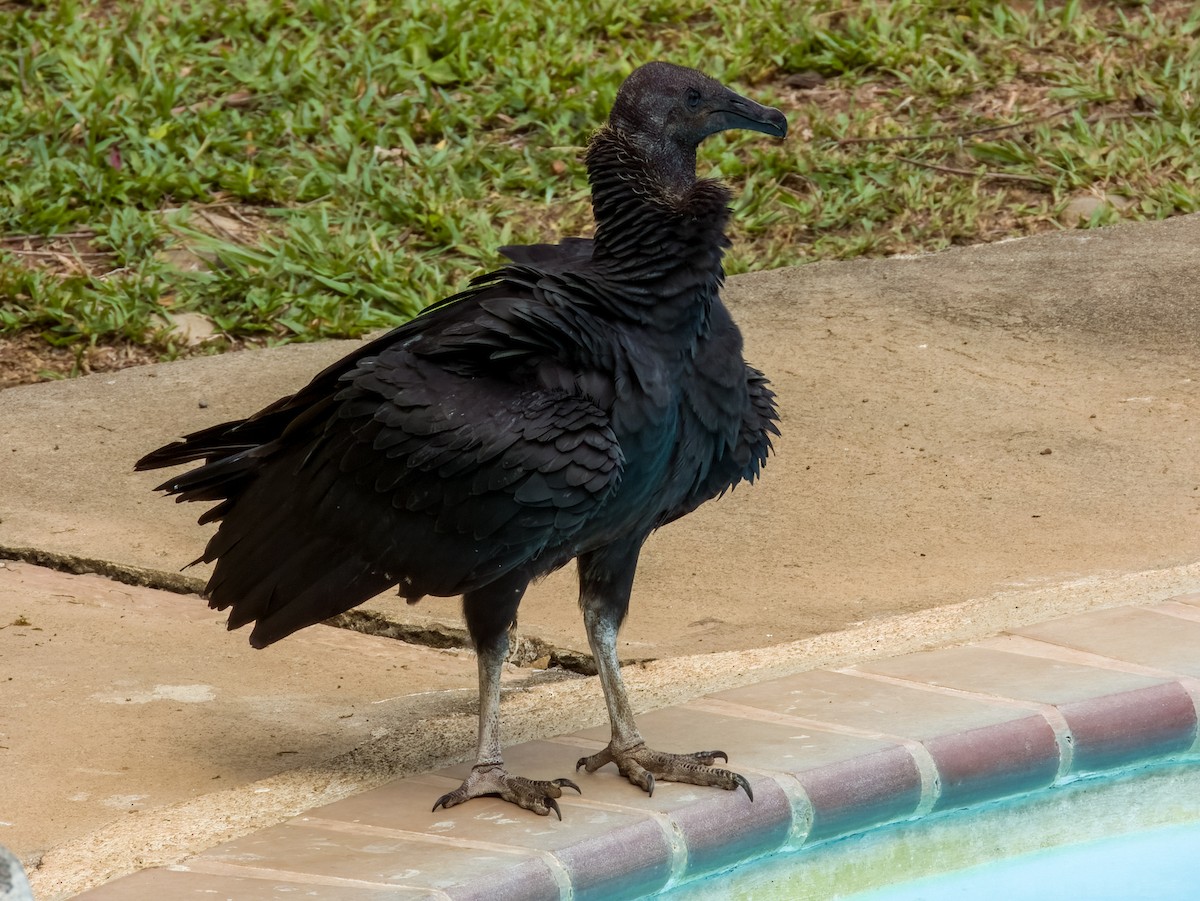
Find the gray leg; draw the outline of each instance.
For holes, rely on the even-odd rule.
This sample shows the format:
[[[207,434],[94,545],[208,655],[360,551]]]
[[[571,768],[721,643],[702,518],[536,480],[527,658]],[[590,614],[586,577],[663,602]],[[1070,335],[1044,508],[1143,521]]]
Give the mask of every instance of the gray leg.
[[[500,679],[503,665],[509,646],[508,633],[504,631],[485,647],[477,650],[479,709],[477,755],[477,765],[497,765],[502,763],[502,750],[500,738],[500,718],[499,711],[501,694]]]
[[[459,788],[439,798],[432,809],[449,808],[475,797],[494,795],[544,816],[552,810],[562,819],[556,798],[561,797],[563,787],[580,790],[570,779],[535,781],[512,775],[504,768],[500,735],[500,677],[508,647],[508,632],[525,585],[516,583],[495,588],[491,586],[482,592],[464,597],[464,607],[469,627],[476,644],[478,660],[479,702],[478,739],[476,762],[467,778]]]
[[[611,740],[606,749],[577,761],[576,769],[583,767],[590,773],[609,763],[615,763],[623,776],[652,795],[656,779],[721,787],[732,791],[741,786],[752,800],[752,790],[747,780],[739,774],[711,766],[718,758],[727,761],[729,757],[722,751],[704,751],[687,754],[669,754],[647,748],[637,727],[620,672],[616,635],[627,611],[640,546],[639,542],[619,548],[610,547],[580,558],[580,602],[591,649],[595,658],[611,724]]]

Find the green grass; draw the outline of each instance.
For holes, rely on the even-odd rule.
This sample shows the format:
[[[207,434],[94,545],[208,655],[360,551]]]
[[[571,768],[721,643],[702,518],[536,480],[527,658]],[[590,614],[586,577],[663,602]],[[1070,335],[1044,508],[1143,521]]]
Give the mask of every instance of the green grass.
[[[619,82],[638,62],[660,57],[697,66],[788,112],[794,132],[784,145],[754,136],[723,136],[706,144],[701,165],[732,181],[739,194],[732,272],[828,259],[928,250],[1055,228],[1055,215],[1072,195],[1105,192],[1130,199],[1121,217],[1159,218],[1200,209],[1200,3],[1096,3],[777,0],[652,2],[636,10],[623,0],[480,0],[149,2],[0,2],[0,333],[37,330],[53,343],[138,342],[168,355],[178,351],[166,326],[168,312],[200,311],[232,340],[307,340],[394,325],[497,262],[496,246],[581,232],[590,222],[580,148],[605,115]],[[812,70],[827,80],[815,90],[790,89],[787,76]],[[1119,213],[1102,206],[1088,225],[1109,224]],[[964,134],[991,126],[1015,123],[1011,130]]]

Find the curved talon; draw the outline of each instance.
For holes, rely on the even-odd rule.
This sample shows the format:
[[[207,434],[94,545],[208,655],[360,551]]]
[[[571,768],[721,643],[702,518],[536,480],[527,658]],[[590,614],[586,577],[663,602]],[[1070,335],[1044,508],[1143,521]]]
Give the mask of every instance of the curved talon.
[[[725,751],[715,750],[707,753],[705,756],[715,761],[718,758],[727,763],[729,759]]]
[[[750,784],[746,778],[736,773],[731,773],[734,782],[745,791],[750,801],[753,802],[754,799],[752,790]]]
[[[565,778],[560,778],[553,780],[553,784],[554,784],[560,787],[568,787],[574,790],[579,794],[582,795],[582,791],[577,784],[570,780]],[[580,767],[577,765],[576,770]]]
[[[655,778],[653,774],[649,772],[645,772],[647,784],[646,789],[649,797],[652,797],[654,793],[655,783]]]
[[[551,810],[555,812],[560,822],[562,819],[562,815],[558,804],[553,797],[546,797],[544,800],[545,805]]]
[[[582,767],[584,767],[588,759],[586,756],[578,759],[575,769],[577,773]]]

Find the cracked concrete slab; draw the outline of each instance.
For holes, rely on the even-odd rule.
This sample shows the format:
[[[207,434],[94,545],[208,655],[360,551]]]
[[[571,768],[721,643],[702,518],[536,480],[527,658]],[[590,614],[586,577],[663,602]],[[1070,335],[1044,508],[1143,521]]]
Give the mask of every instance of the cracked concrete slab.
[[[28,862],[116,820],[134,822],[152,812],[210,794],[234,791],[288,772],[319,767],[325,760],[434,716],[461,720],[461,734],[469,738],[474,730],[476,667],[471,653],[434,650],[338,629],[310,629],[275,654],[259,654],[228,636],[198,598],[117,583],[97,575],[70,575],[22,563],[0,562],[0,828],[0,840]],[[445,758],[446,730],[414,737],[405,753],[415,765]],[[354,790],[354,776],[328,777],[341,790]],[[530,675],[511,667],[505,678],[510,685]]]

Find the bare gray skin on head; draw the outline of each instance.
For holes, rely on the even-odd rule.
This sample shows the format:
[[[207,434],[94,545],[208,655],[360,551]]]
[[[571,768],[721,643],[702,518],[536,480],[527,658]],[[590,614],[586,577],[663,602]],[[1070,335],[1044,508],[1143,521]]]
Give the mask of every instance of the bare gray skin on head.
[[[712,78],[697,71],[662,62],[650,62],[635,70],[620,88],[609,117],[609,128],[620,132],[639,148],[658,176],[676,186],[685,186],[694,180],[697,147],[706,138],[723,130],[748,129],[779,137],[786,136],[787,122],[782,114],[739,95]]]

